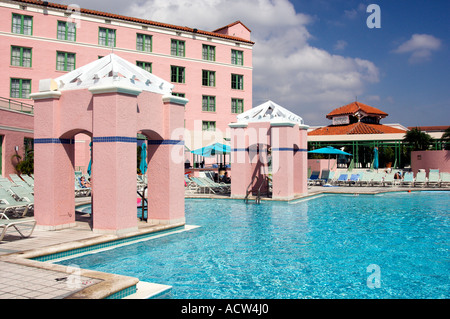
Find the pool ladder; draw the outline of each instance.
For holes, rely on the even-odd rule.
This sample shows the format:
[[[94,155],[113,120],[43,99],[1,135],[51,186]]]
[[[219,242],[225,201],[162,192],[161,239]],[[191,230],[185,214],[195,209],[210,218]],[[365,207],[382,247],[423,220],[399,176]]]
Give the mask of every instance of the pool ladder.
[[[254,182],[258,177],[259,176],[255,175],[252,180],[250,184],[248,186],[246,191],[246,195],[244,199],[245,203],[248,204],[250,194],[253,192],[251,188]],[[255,200],[255,204],[260,204],[261,202],[261,189],[264,184],[264,183],[265,182],[261,183],[257,191],[257,194]],[[268,184],[268,178],[266,177],[268,176],[264,177],[265,180]]]
[[[146,198],[145,197],[145,192],[147,188],[147,186],[146,185],[143,189],[142,193],[141,194],[138,190],[137,193],[141,198],[141,216],[140,220],[143,221],[147,221],[148,217],[148,202]],[[147,218],[144,217],[144,212],[147,208]]]

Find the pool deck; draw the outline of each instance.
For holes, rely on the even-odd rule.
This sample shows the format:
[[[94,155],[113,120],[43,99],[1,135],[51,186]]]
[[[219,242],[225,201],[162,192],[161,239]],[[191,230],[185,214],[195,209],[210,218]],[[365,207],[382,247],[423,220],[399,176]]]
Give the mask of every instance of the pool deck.
[[[170,286],[142,282],[137,278],[81,269],[74,267],[66,266],[33,260],[31,258],[107,242],[133,236],[147,234],[175,227],[179,227],[183,224],[170,226],[158,225],[152,225],[145,222],[138,222],[138,232],[121,236],[106,234],[93,233],[88,221],[80,216],[77,220],[77,227],[52,231],[36,228],[30,238],[21,238],[15,233],[10,230],[0,243],[0,299],[101,299],[113,296],[120,298],[120,292],[130,287],[137,286],[137,291],[127,296],[127,299],[142,299],[163,294],[170,290]],[[308,189],[308,194],[296,197],[298,199],[326,193],[345,194],[377,194],[387,192],[401,192],[431,190],[450,191],[450,188],[387,187],[359,187],[353,186],[331,187],[313,186]],[[186,198],[231,198],[226,196],[208,194],[186,194]],[[88,201],[88,198],[77,198],[77,204]]]

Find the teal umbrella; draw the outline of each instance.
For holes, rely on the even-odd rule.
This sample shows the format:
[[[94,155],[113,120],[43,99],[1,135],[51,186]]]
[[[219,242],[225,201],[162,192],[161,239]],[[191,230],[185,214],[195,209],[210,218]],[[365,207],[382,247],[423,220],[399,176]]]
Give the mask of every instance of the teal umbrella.
[[[378,169],[379,167],[379,162],[378,149],[376,146],[374,149],[374,158],[373,165],[374,169]]]
[[[208,157],[213,156],[217,154],[228,154],[232,151],[231,150],[230,146],[223,144],[219,143],[215,143],[196,150],[191,151],[191,153],[202,156]]]
[[[89,145],[90,146],[90,150],[91,156],[87,171],[87,172],[89,175],[90,176],[91,176],[91,172],[92,160],[92,140]]]
[[[329,155],[328,170],[330,169],[329,164],[330,166],[330,157],[332,154],[339,155],[347,155],[352,156],[352,154],[345,152],[339,149],[334,148],[330,146],[329,146],[309,151],[308,153],[324,154],[328,154]]]
[[[147,170],[148,167],[147,162],[147,147],[145,141],[142,145],[141,154],[141,159],[139,168],[140,168],[142,174],[145,174]]]

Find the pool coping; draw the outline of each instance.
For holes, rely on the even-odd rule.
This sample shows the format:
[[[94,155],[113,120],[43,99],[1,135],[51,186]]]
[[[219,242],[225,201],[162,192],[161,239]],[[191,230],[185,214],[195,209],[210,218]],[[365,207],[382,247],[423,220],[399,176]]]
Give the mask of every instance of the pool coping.
[[[70,276],[73,272],[73,267],[56,264],[45,261],[33,260],[35,258],[102,244],[135,237],[135,238],[177,228],[184,227],[186,223],[179,223],[168,225],[152,225],[140,228],[136,231],[120,235],[110,234],[106,234],[84,239],[52,245],[40,248],[17,252],[0,256],[0,261],[16,264],[46,271],[54,271],[59,272],[63,275]],[[64,297],[64,299],[99,299],[132,297],[138,298],[142,297],[142,293],[136,294],[136,288],[140,281],[138,278],[84,269],[79,269],[78,275],[94,279],[98,282],[86,287],[82,287],[77,291],[69,295]],[[139,284],[148,291],[153,289],[156,296],[160,295],[169,290],[171,286],[159,287],[156,291],[152,283]],[[127,295],[121,296],[122,291],[130,291]],[[146,298],[152,297],[152,295],[147,293]]]

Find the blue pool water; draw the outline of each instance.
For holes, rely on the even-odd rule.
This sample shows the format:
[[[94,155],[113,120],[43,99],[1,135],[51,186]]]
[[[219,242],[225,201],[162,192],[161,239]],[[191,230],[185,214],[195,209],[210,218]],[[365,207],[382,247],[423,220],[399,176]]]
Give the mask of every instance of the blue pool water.
[[[74,264],[84,268],[136,277],[143,281],[165,284],[173,286],[173,298],[401,298],[450,298],[450,263],[449,252],[450,192],[428,192],[408,193],[404,192],[380,195],[361,195],[357,196],[331,195],[291,204],[283,202],[264,202],[260,205],[246,205],[240,200],[186,200],[186,214],[187,224],[202,226],[189,231],[60,262],[67,265]],[[379,279],[379,288],[374,280],[367,279]]]

